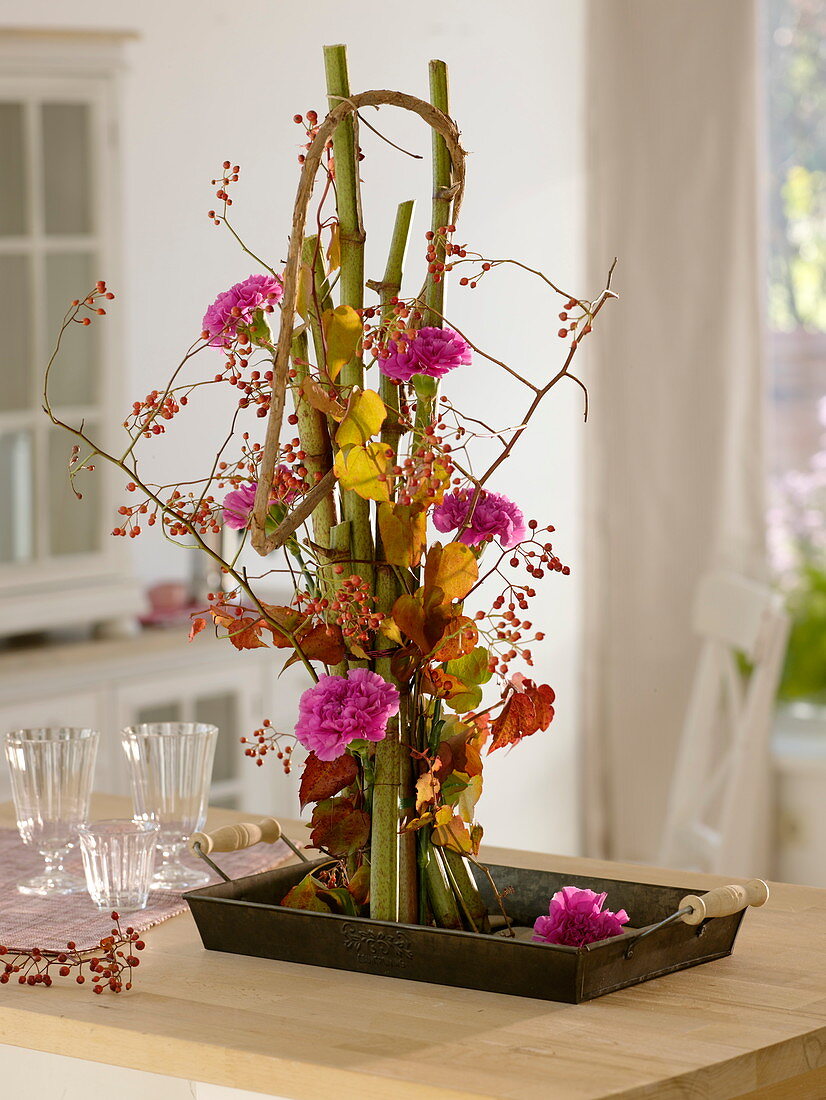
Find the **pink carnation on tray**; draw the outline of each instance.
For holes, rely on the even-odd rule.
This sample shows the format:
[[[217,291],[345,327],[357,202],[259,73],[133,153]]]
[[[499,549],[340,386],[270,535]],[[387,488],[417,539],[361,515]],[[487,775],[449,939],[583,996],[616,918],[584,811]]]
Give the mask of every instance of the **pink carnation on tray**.
[[[323,761],[336,760],[352,741],[360,739],[376,742],[385,738],[388,719],[399,710],[399,695],[397,689],[378,674],[367,669],[357,668],[349,671],[346,677],[321,675],[315,685],[304,692],[299,703],[299,716],[295,731],[298,741]]]
[[[590,890],[568,886],[555,893],[549,904],[549,915],[537,917],[534,927],[534,941],[575,947],[619,935],[630,919],[624,908],[617,912],[602,909],[607,897],[606,893],[597,894]]]
[[[477,545],[495,537],[499,538],[503,548],[509,549],[525,539],[527,533],[524,517],[518,506],[508,498],[501,494],[483,491],[476,503],[469,526],[458,536],[458,541],[470,545]],[[434,526],[442,533],[460,529],[465,522],[474,494],[474,489],[463,488],[445,495],[441,504],[435,507],[432,514]]]
[[[252,323],[255,311],[259,309],[270,309],[283,297],[283,288],[279,279],[269,275],[256,274],[251,276],[218,295],[205,313],[202,324],[202,331],[207,334],[211,346],[228,348],[234,343],[239,325],[248,325]]]
[[[402,382],[408,382],[416,373],[439,379],[457,367],[471,363],[471,350],[465,339],[451,329],[432,327],[422,327],[409,339],[405,338],[391,342],[391,354],[386,358],[380,360],[380,368],[386,376]]]

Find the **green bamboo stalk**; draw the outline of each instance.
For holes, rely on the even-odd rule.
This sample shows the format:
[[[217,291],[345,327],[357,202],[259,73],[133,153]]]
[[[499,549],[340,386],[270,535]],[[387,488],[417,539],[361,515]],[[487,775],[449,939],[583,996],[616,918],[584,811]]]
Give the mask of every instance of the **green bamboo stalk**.
[[[403,271],[415,201],[408,200],[398,205],[385,273],[380,284],[368,284],[379,291],[383,322],[388,323],[393,315],[392,298],[400,293]],[[381,440],[393,447],[396,454],[401,433],[398,422],[399,406],[399,387],[388,377],[382,373],[380,380],[380,394],[389,414],[382,431]]]
[[[446,870],[439,856],[439,849],[433,845],[426,826],[422,831],[423,838],[421,843],[423,879],[434,918],[437,925],[444,928],[460,929],[464,927],[461,915]]]
[[[402,693],[400,715],[389,723],[386,737],[377,744],[375,757],[376,779],[373,796],[371,851],[371,914],[374,918],[415,923],[418,910],[418,895],[414,835],[399,834],[402,796],[411,794],[412,775],[405,734],[409,729],[409,696]],[[409,200],[398,207],[385,273],[381,284],[371,284],[379,291],[384,320],[392,314],[391,299],[400,292],[406,250],[414,204]],[[382,562],[383,554],[378,526],[376,532],[377,567],[376,588],[378,610],[388,615],[399,593],[398,581],[392,568]],[[382,374],[379,388],[394,430],[382,431],[382,440],[392,446],[395,457],[399,440],[398,417],[399,399],[398,388]],[[386,679],[393,680],[390,658],[377,658],[376,671]]]
[[[433,128],[432,133],[432,182],[433,186],[431,228],[435,234],[439,228],[450,224],[452,200],[444,196],[451,186],[452,178],[451,159],[445,139]],[[431,103],[449,117],[449,85],[448,70],[444,61],[431,60],[429,64],[429,86]],[[426,285],[425,298],[430,311],[425,314],[425,325],[441,327],[444,310],[444,296],[445,284],[444,275],[437,283],[430,275]],[[438,238],[434,241],[437,261],[444,262],[445,258],[444,240]]]
[[[317,365],[321,368],[326,368],[326,356],[321,323],[321,315],[327,309],[332,308],[332,301],[328,288],[322,253],[318,245],[318,237],[313,235],[305,238],[302,247],[302,265],[307,265],[312,273],[317,304],[311,298],[308,319]]]
[[[333,458],[326,418],[298,395],[300,383],[308,375],[308,342],[306,330],[293,339],[291,348],[292,366],[296,373],[296,393],[295,408],[298,419],[298,431],[301,447],[306,456],[304,463],[308,472],[308,482],[312,485],[332,468]],[[331,493],[321,501],[312,514],[313,537],[316,544],[325,548],[330,546],[330,530],[336,523],[335,496]]]
[[[434,129],[432,133],[432,200],[431,229],[436,235],[440,228],[450,224],[452,199],[444,197],[452,182],[451,158],[444,138]],[[445,276],[442,272],[442,277],[437,283],[429,273],[425,286],[425,302],[424,325],[442,328],[444,309]],[[449,116],[449,83],[447,66],[442,60],[431,60],[429,64],[430,103]],[[415,423],[417,434],[422,432],[431,422],[438,395],[438,383],[428,379],[429,384],[417,390],[417,405]],[[434,242],[437,262],[445,262],[444,240],[437,235]]]
[[[377,745],[371,816],[371,845],[370,914],[374,920],[398,921],[399,784],[401,744],[400,739],[400,718],[396,716],[389,721],[385,738]],[[384,674],[377,661],[377,672]]]
[[[480,893],[469,863],[466,858],[459,853],[447,848],[442,848],[442,854],[447,867],[453,888],[460,902],[461,907],[468,917],[473,929],[479,931],[489,931],[488,912]]]
[[[357,124],[354,115],[348,115],[336,128],[333,137],[336,183],[336,202],[341,244],[340,302],[357,310],[363,307],[364,283],[364,246],[366,234],[363,227],[358,164]],[[342,492],[342,513],[351,523],[350,544],[354,560],[352,570],[373,586],[373,542],[370,524],[370,507],[368,502],[349,489]],[[328,101],[331,109],[350,96],[346,45],[333,45],[324,48]],[[360,356],[356,355],[341,371],[338,383],[344,388],[363,387],[363,366]]]
[[[363,227],[358,164],[357,122],[353,115],[349,115],[337,127],[333,136],[333,151],[335,162],[336,202],[340,233],[341,255],[341,302],[356,308],[362,308],[364,285],[364,246],[366,235]],[[351,97],[346,45],[325,46],[324,53],[329,109],[337,107],[341,100]],[[342,370],[342,380],[344,385],[362,385],[362,363],[356,358]]]

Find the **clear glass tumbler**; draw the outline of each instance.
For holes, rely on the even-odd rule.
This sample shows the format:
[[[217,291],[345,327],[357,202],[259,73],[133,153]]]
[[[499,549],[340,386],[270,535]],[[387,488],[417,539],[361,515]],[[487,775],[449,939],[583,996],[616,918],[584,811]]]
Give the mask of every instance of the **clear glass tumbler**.
[[[88,892],[95,905],[102,911],[130,912],[146,908],[154,867],[159,828],[158,822],[135,820],[105,820],[78,827],[78,833]]]
[[[85,891],[86,885],[83,877],[66,871],[63,864],[66,853],[77,841],[76,828],[87,820],[99,735],[94,729],[65,727],[14,730],[5,736],[4,747],[9,767],[19,833],[24,843],[36,849],[44,859],[45,868],[43,873],[18,884],[19,892],[43,896],[66,894]]]
[[[129,767],[135,814],[136,818],[159,822],[158,846],[162,861],[152,880],[152,888],[181,892],[204,884],[210,880],[208,872],[187,865],[181,859],[189,836],[204,826],[215,746],[218,733],[217,726],[200,723],[151,723],[124,728],[122,743]]]

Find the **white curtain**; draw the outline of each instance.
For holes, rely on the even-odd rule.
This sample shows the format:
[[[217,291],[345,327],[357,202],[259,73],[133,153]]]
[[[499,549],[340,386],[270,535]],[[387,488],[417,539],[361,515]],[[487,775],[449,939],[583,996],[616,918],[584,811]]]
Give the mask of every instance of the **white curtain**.
[[[707,568],[722,564],[754,577],[763,578],[762,287],[759,223],[759,107],[756,1],[744,0],[590,0],[588,37],[589,285],[598,287],[613,256],[619,256],[614,285],[621,298],[605,308],[591,342],[589,377],[593,411],[586,431],[585,834],[588,853],[643,860],[654,859],[697,651],[690,627],[690,607],[698,577]]]

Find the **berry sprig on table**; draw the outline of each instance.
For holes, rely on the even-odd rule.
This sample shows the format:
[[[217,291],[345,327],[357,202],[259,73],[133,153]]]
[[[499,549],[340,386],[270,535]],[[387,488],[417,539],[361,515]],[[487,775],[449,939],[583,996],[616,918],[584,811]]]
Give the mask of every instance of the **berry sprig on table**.
[[[33,987],[37,985],[52,986],[54,973],[60,977],[68,977],[74,973],[76,983],[83,986],[89,979],[93,993],[100,994],[106,989],[116,994],[132,988],[133,970],[141,963],[135,952],[143,951],[145,944],[133,927],[121,928],[119,914],[114,910],[110,915],[114,925],[110,934],[101,938],[96,949],[78,952],[74,941],[68,941],[65,950],[60,952],[47,952],[35,947],[29,950],[11,950],[0,944],[0,956],[6,957],[1,963],[0,984],[8,984],[16,974],[18,984]]]

